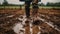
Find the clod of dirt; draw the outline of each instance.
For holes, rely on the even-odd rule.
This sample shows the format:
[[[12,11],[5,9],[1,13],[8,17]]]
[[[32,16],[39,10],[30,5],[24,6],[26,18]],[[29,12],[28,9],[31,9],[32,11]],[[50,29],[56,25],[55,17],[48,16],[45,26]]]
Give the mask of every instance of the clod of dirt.
[[[20,16],[21,19],[23,19],[23,16]]]
[[[28,20],[24,22],[28,24],[30,22]]]
[[[10,31],[6,31],[5,34],[17,34],[12,30],[8,30]]]
[[[32,24],[34,25],[38,25],[42,23],[42,21],[40,20],[35,20],[35,22],[34,20]]]
[[[19,30],[22,32],[24,32],[24,30]]]

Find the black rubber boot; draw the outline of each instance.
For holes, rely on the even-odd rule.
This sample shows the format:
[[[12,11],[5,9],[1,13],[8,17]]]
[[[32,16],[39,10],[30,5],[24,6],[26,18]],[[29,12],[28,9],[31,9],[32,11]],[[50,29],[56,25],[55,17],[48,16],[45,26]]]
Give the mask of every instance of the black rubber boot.
[[[29,1],[25,1],[25,7],[26,17],[29,18],[30,14],[30,2]]]

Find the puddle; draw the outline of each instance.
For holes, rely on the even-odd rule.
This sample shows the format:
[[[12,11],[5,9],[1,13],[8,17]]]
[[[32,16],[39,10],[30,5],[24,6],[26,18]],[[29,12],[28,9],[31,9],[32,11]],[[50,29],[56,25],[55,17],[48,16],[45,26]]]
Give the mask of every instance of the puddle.
[[[15,15],[9,15],[11,16],[6,16],[9,17],[13,17]]]
[[[19,23],[15,24],[15,26],[13,28],[14,32],[18,34],[23,34],[25,33],[19,30],[24,30],[22,31],[26,30],[24,29],[22,24],[20,23]]]

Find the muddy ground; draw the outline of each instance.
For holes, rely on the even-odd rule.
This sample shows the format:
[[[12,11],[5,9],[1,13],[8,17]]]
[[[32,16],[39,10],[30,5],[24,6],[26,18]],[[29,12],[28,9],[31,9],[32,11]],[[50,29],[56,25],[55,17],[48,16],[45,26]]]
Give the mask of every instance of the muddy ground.
[[[25,22],[27,18],[26,18],[25,14],[25,10],[23,8],[22,10],[18,9],[0,9],[0,34],[60,34],[60,9],[53,9],[55,8],[51,9],[46,9],[43,8],[39,9],[38,13],[39,13],[38,17],[34,17],[35,19],[37,20],[33,22],[32,16],[30,17],[32,18],[27,19],[30,21]],[[32,15],[32,12],[31,14],[32,10],[31,10],[30,14]],[[38,19],[36,19],[36,18],[37,18]]]

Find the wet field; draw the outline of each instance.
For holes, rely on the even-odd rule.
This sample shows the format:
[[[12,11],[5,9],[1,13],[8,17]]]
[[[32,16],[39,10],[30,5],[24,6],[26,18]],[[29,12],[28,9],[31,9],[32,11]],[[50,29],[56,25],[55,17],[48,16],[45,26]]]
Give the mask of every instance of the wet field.
[[[33,18],[32,15],[29,19],[26,18],[25,11],[24,9],[20,10],[21,9],[0,9],[0,34],[60,34],[60,9],[42,9],[44,8],[38,10],[40,11],[37,13],[39,13],[37,17],[34,17],[34,21],[33,23]],[[33,15],[31,14],[32,10],[31,10],[30,14]],[[27,20],[29,21],[26,21]]]

